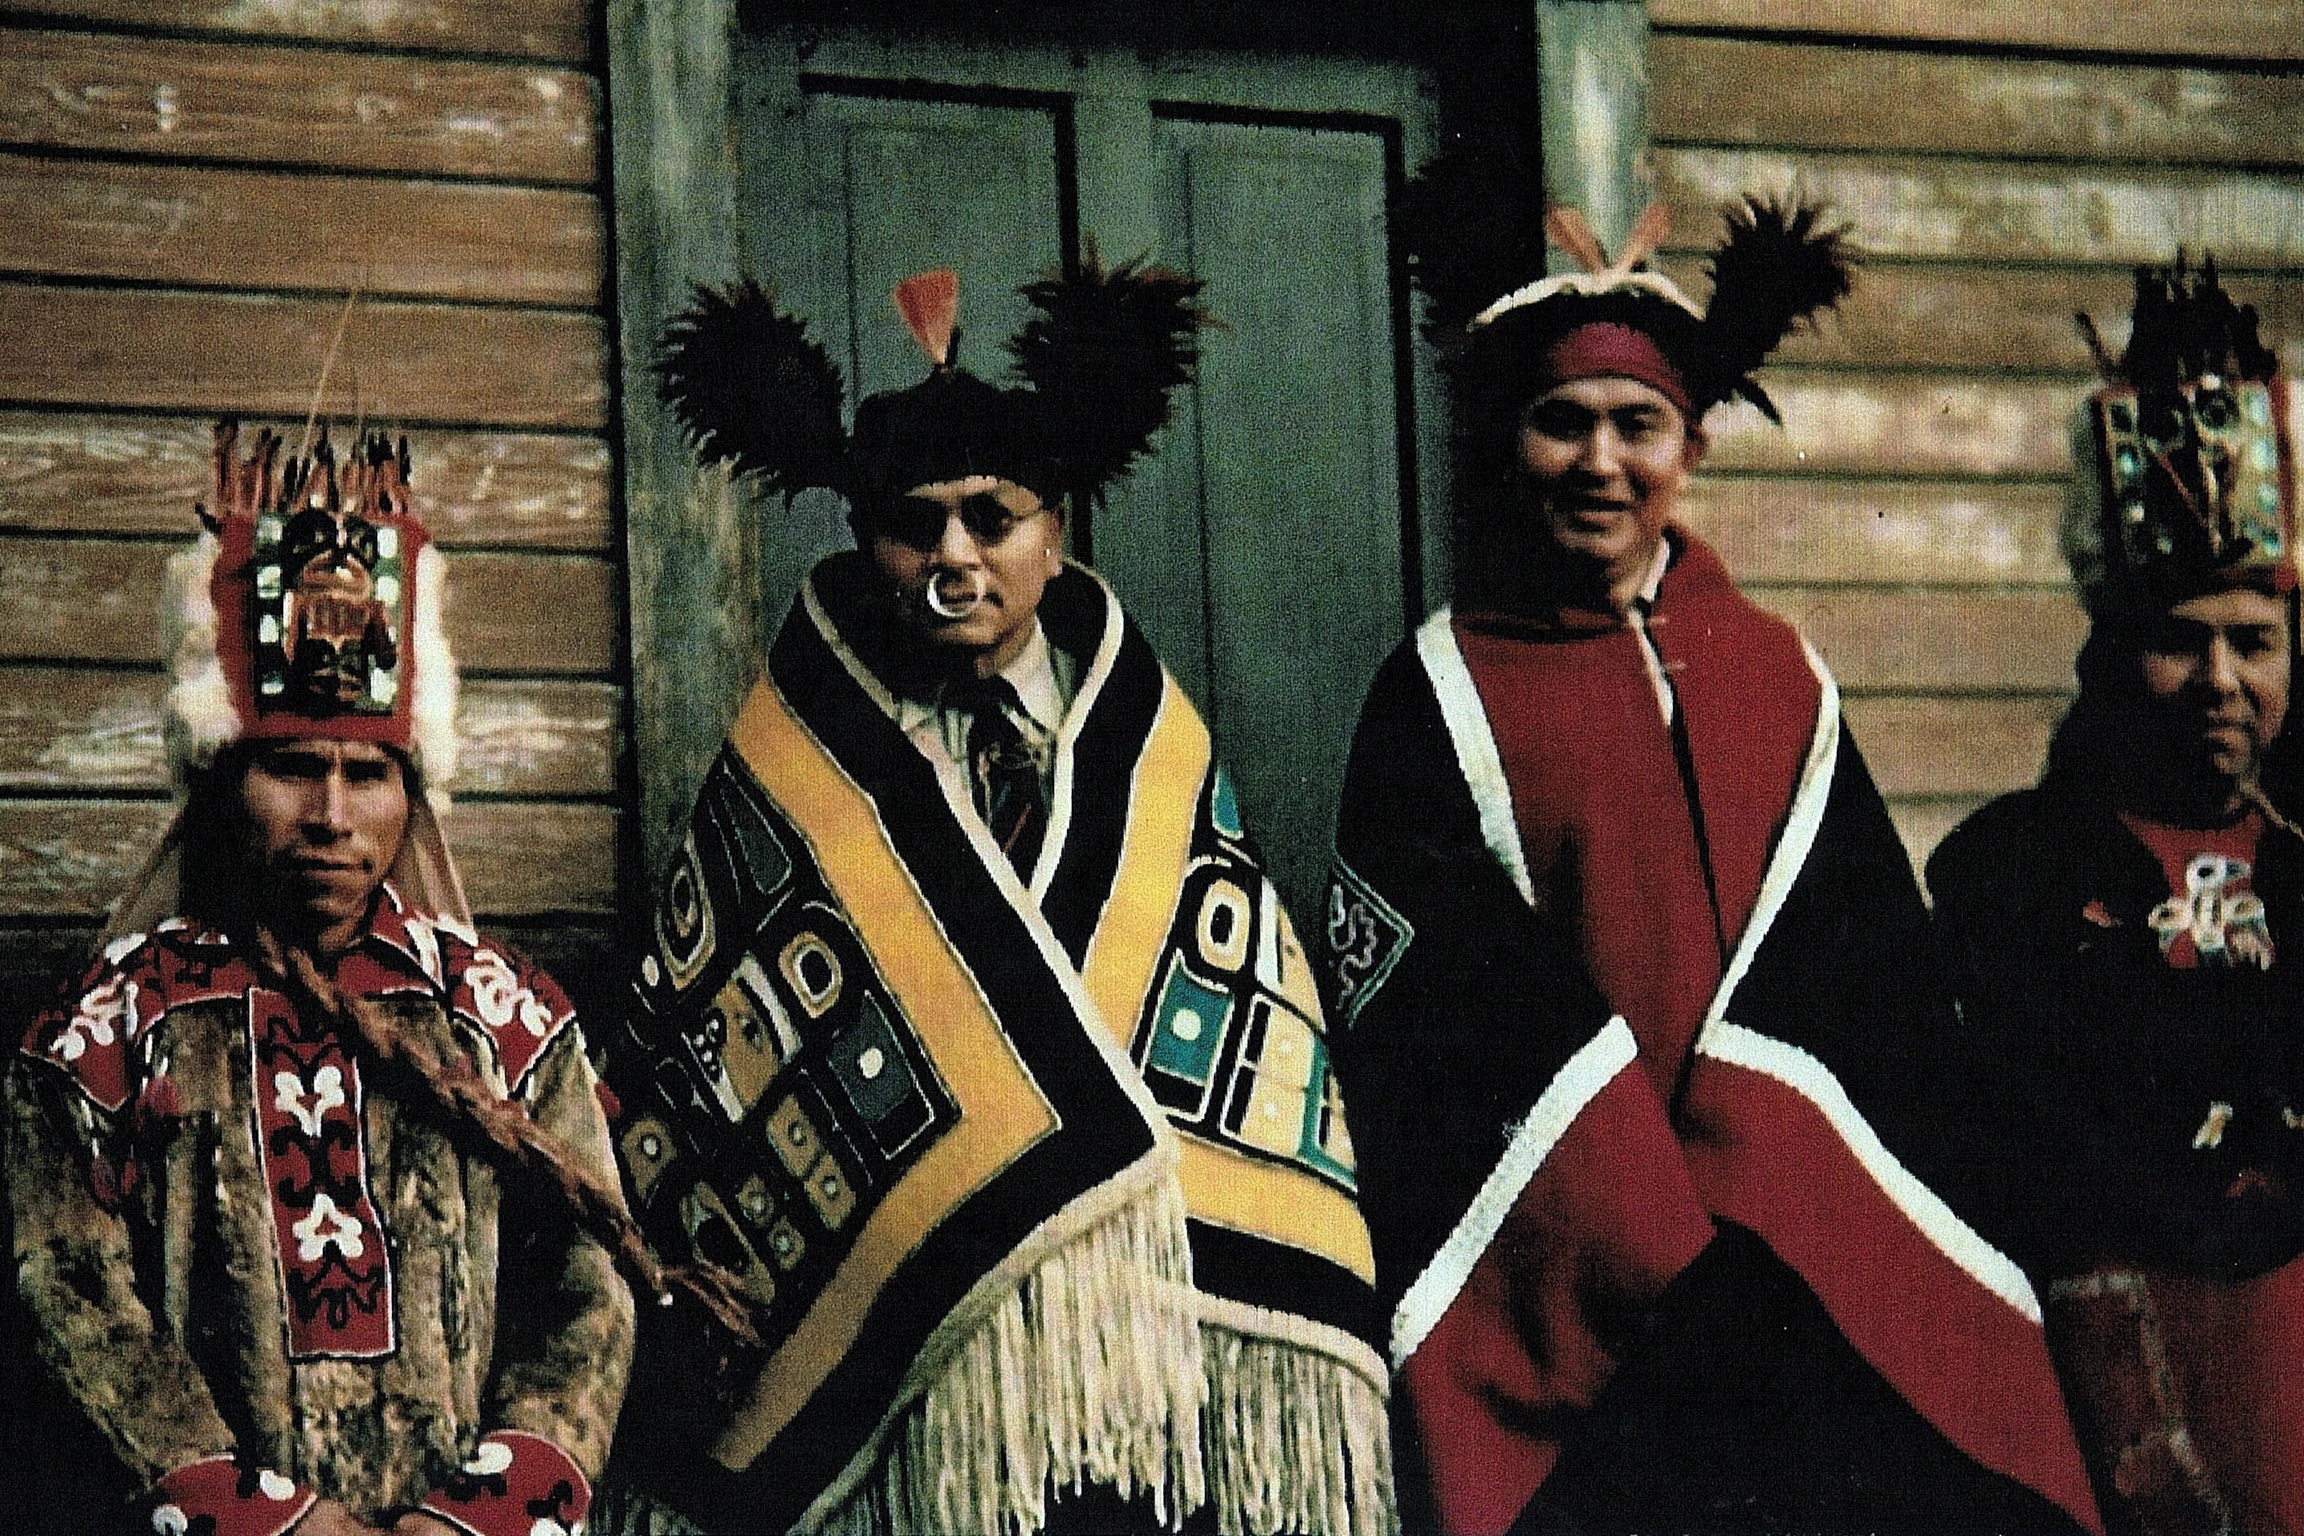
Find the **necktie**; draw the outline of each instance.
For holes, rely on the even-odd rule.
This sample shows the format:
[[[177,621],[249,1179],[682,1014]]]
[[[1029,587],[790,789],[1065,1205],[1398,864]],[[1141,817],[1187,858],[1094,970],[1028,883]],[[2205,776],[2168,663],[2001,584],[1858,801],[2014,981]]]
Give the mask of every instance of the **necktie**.
[[[1013,686],[998,677],[963,684],[947,693],[947,704],[968,710],[970,718],[966,747],[975,807],[1016,871],[1027,879],[1037,859],[1048,816],[1036,759],[1009,711],[1022,708]]]

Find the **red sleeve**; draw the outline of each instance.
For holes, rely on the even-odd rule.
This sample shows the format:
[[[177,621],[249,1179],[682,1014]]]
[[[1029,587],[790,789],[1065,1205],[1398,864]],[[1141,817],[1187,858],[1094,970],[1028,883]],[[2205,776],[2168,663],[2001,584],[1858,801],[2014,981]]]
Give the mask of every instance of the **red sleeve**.
[[[574,1460],[552,1440],[522,1431],[500,1430],[485,1436],[462,1469],[423,1501],[421,1508],[473,1536],[566,1536],[576,1530],[589,1512],[592,1489]]]
[[[196,1460],[166,1475],[148,1497],[151,1503],[150,1528],[158,1536],[183,1536],[198,1529],[206,1536],[282,1536],[317,1503],[317,1494],[275,1471],[244,1466],[228,1453]]]

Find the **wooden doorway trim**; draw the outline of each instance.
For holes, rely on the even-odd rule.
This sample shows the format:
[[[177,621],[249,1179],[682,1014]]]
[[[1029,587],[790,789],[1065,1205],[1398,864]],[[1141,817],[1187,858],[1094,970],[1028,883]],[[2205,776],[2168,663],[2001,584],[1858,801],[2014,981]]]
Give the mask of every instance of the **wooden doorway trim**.
[[[699,281],[723,282],[744,266],[736,210],[738,173],[732,128],[735,0],[609,0],[606,19],[625,538],[629,590],[633,750],[637,775],[639,886],[649,891],[681,835],[698,787],[758,666],[763,640],[753,515],[742,493],[719,470],[698,471],[677,426],[657,400],[651,366],[657,334]]]

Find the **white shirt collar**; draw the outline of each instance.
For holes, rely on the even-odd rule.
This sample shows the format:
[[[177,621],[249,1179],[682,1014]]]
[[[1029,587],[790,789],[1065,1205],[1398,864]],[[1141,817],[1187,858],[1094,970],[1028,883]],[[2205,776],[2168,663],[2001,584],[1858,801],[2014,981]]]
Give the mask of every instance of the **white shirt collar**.
[[[1660,587],[1672,558],[1671,541],[1669,535],[1660,535],[1649,569],[1637,594],[1636,601],[1647,607],[1653,607],[1660,592]]]
[[[1064,708],[1063,693],[1055,668],[1053,650],[1037,617],[1021,652],[996,674],[1012,686],[1027,718],[1045,736],[1052,736],[1061,722]],[[898,727],[909,733],[928,720],[943,713],[943,687],[932,698],[896,697]]]

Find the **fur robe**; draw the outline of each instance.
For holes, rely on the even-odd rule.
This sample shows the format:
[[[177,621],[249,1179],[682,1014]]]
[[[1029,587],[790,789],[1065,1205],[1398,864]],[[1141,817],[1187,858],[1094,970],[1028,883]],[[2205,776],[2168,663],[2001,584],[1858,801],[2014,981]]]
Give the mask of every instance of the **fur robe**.
[[[8,1077],[7,1168],[18,1282],[34,1346],[50,1380],[107,1449],[119,1493],[146,1490],[155,1529],[273,1535],[324,1495],[381,1524],[419,1503],[480,1536],[573,1527],[606,1454],[631,1356],[633,1304],[606,1251],[554,1214],[535,1211],[377,1066],[263,986],[229,937],[174,919],[111,945],[63,1004],[36,1020]],[[388,888],[371,933],[339,964],[338,985],[378,1000],[406,1031],[470,1058],[493,1088],[514,1098],[573,1155],[607,1170],[612,1154],[573,1012],[549,978],[402,904]]]

